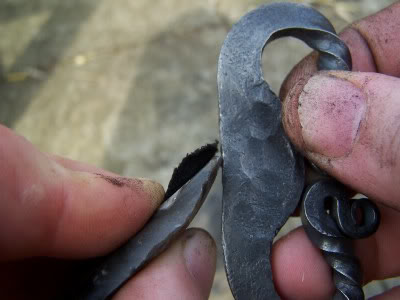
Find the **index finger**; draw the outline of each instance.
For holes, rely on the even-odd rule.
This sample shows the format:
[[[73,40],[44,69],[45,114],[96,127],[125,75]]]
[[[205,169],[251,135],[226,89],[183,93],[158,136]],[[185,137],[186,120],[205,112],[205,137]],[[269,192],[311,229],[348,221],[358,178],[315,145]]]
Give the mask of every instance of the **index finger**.
[[[109,252],[139,230],[161,202],[164,194],[162,186],[149,180],[120,177],[100,170],[95,171],[79,166],[76,170],[65,167],[67,163],[60,164],[49,156],[39,151],[25,139],[16,135],[10,130],[0,125],[0,260],[5,260],[36,256],[48,256],[70,258],[80,258],[101,255]]]
[[[400,77],[400,56],[397,54],[400,53],[400,39],[398,33],[400,26],[400,1],[372,15],[367,17],[352,24],[343,31],[339,36],[348,46],[351,54],[353,64],[352,71],[369,72],[377,72],[397,77]],[[296,65],[283,82],[280,92],[280,99],[284,99],[293,86],[298,82],[307,80],[313,74],[317,71],[317,67],[316,63],[318,58],[317,52],[313,52]]]

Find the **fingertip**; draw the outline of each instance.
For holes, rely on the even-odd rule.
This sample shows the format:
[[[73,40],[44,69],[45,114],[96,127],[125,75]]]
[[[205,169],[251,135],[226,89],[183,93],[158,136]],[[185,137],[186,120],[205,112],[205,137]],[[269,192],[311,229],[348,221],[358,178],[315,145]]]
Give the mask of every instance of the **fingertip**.
[[[400,20],[398,17],[400,10],[400,3],[396,2],[380,11],[376,13],[358,21],[351,25],[362,37],[367,45],[373,59],[377,72],[388,75],[398,77],[400,73],[400,60],[398,55],[400,47],[400,40],[398,37],[398,29],[400,25]],[[363,55],[354,56],[354,60],[363,60],[367,57]]]
[[[208,232],[199,228],[190,228],[185,232],[184,239],[184,257],[186,266],[194,281],[198,283],[199,291],[203,294],[205,298],[208,298],[211,289],[216,268],[216,245],[214,240]]]
[[[333,71],[316,73],[305,82],[299,81],[290,91],[284,100],[283,113],[283,125],[289,137],[295,145],[305,156],[322,169],[354,189],[380,202],[395,208],[399,208],[399,204],[396,200],[399,193],[399,177],[393,174],[398,174],[400,157],[398,149],[400,144],[399,132],[400,124],[398,116],[400,107],[397,102],[399,91],[399,79],[394,77],[376,73]]]
[[[210,293],[215,271],[216,261],[216,250],[215,243],[209,234],[203,230],[199,229],[189,229],[164,252],[124,285],[113,298],[114,300],[129,299],[183,299],[207,299]]]
[[[294,145],[301,151],[304,147],[304,142],[302,136],[302,127],[300,122],[298,108],[299,110],[299,98],[310,76],[308,76],[297,81],[289,91],[285,94],[285,98],[283,98],[282,119],[283,126],[286,133],[289,137]]]
[[[319,250],[314,247],[307,237],[303,229],[299,228],[290,233],[276,242],[273,247],[272,256],[272,267],[275,285],[278,292],[283,299],[329,299],[334,291],[330,269],[324,260]]]
[[[158,208],[159,205],[163,202],[165,193],[164,187],[159,183],[153,180],[148,179],[144,178],[140,178],[141,181],[142,179],[143,184],[143,188],[146,194],[149,195],[152,204],[154,208]]]
[[[161,185],[150,180],[122,177],[84,164],[63,159],[56,159],[39,151],[30,143],[7,128],[0,125],[0,160],[2,164],[0,179],[4,201],[0,202],[0,215],[4,230],[0,230],[0,240],[6,246],[1,249],[2,259],[12,259],[36,256],[45,256],[69,258],[83,258],[102,255],[116,248],[139,230],[151,216],[162,201],[165,193]]]
[[[367,42],[357,29],[351,26],[344,29],[339,35],[341,39],[345,42],[349,49],[351,54],[352,60],[352,72],[376,72],[376,67],[375,63],[374,58]]]
[[[67,174],[64,179],[63,190],[63,199],[57,199],[64,203],[63,209],[58,218],[56,234],[52,237],[53,241],[51,248],[47,247],[48,255],[61,257],[78,258],[102,255],[114,249],[141,229],[159,205],[163,196],[162,186],[150,180],[124,177],[100,173],[92,173],[67,170]]]

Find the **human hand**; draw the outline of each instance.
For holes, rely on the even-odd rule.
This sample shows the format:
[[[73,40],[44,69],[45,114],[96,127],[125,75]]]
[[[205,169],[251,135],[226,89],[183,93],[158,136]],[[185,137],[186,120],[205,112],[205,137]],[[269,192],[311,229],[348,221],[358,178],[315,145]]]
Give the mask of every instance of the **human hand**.
[[[355,241],[355,251],[360,260],[364,273],[364,284],[374,280],[383,279],[400,275],[400,241],[398,231],[400,227],[400,78],[400,38],[398,34],[400,27],[400,3],[396,3],[382,11],[355,23],[345,30],[339,35],[349,46],[353,62],[353,72],[333,71],[316,73],[316,53],[311,54],[295,67],[283,84],[280,95],[283,100],[283,119],[285,130],[298,149],[309,159],[328,173],[355,190],[368,196],[377,203],[381,212],[381,223],[377,232],[369,238]],[[301,227],[276,243],[273,250],[273,268],[275,281],[280,295],[286,299],[329,299],[333,293],[334,288],[330,270],[318,249],[314,248]],[[377,299],[400,299],[400,288],[395,288],[377,297]]]
[[[137,232],[144,225],[163,199],[164,191],[161,185],[149,180],[125,178],[88,165],[39,152],[26,140],[0,125],[0,285],[0,299],[55,299],[63,288],[68,288],[68,278],[76,277],[77,260],[104,255],[117,247]],[[119,290],[113,299],[206,299],[210,292],[216,265],[216,249],[214,241],[205,231],[197,229],[188,229],[173,245],[141,271]]]

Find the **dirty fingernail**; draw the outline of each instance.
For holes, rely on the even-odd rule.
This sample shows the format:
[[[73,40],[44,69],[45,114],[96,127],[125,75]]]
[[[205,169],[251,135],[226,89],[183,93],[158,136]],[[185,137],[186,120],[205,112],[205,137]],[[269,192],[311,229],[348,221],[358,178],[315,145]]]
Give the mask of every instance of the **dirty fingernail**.
[[[143,183],[143,188],[148,195],[149,195],[153,205],[157,207],[161,204],[164,199],[164,196],[165,192],[163,186],[157,182],[149,179],[144,178],[140,178],[140,179]]]
[[[136,178],[124,177],[112,174],[94,173],[97,178],[100,178],[117,187],[126,187],[131,188],[135,190],[139,188],[143,191],[150,200],[153,207],[155,209],[161,204],[164,199],[165,192],[163,186],[157,182],[153,180],[145,178]],[[75,173],[80,175],[87,174],[92,175],[91,173],[75,172]]]
[[[190,228],[185,232],[184,243],[184,248],[183,252],[186,266],[194,281],[198,286],[204,297],[208,297],[213,282],[216,265],[216,245],[212,237],[204,230],[195,228]]]
[[[326,73],[311,77],[305,85],[299,97],[298,104],[298,115],[300,123],[304,149],[308,152],[317,153],[330,158],[337,158],[346,156],[350,154],[366,113],[367,105],[366,95],[356,86],[351,82]]]

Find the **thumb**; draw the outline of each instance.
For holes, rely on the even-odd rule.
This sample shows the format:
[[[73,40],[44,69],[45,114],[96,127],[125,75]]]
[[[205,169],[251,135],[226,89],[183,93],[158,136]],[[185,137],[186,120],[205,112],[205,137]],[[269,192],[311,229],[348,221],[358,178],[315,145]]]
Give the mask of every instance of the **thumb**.
[[[373,199],[400,210],[400,148],[400,79],[376,73],[331,71],[318,73],[305,81],[298,82],[284,98],[283,121],[286,132],[294,143],[304,154],[321,168],[339,180]]]
[[[190,228],[169,248],[135,276],[124,286],[118,291],[112,300],[135,299],[197,299],[208,299],[212,286],[216,265],[216,246],[214,241],[210,235],[205,231],[200,229]]]
[[[150,180],[125,178],[79,163],[61,159],[53,160],[52,157],[39,151],[25,139],[15,134],[10,130],[0,125],[0,261],[42,256],[65,258],[82,258],[103,255],[109,252],[140,230],[156,209],[164,197],[163,187]]]

